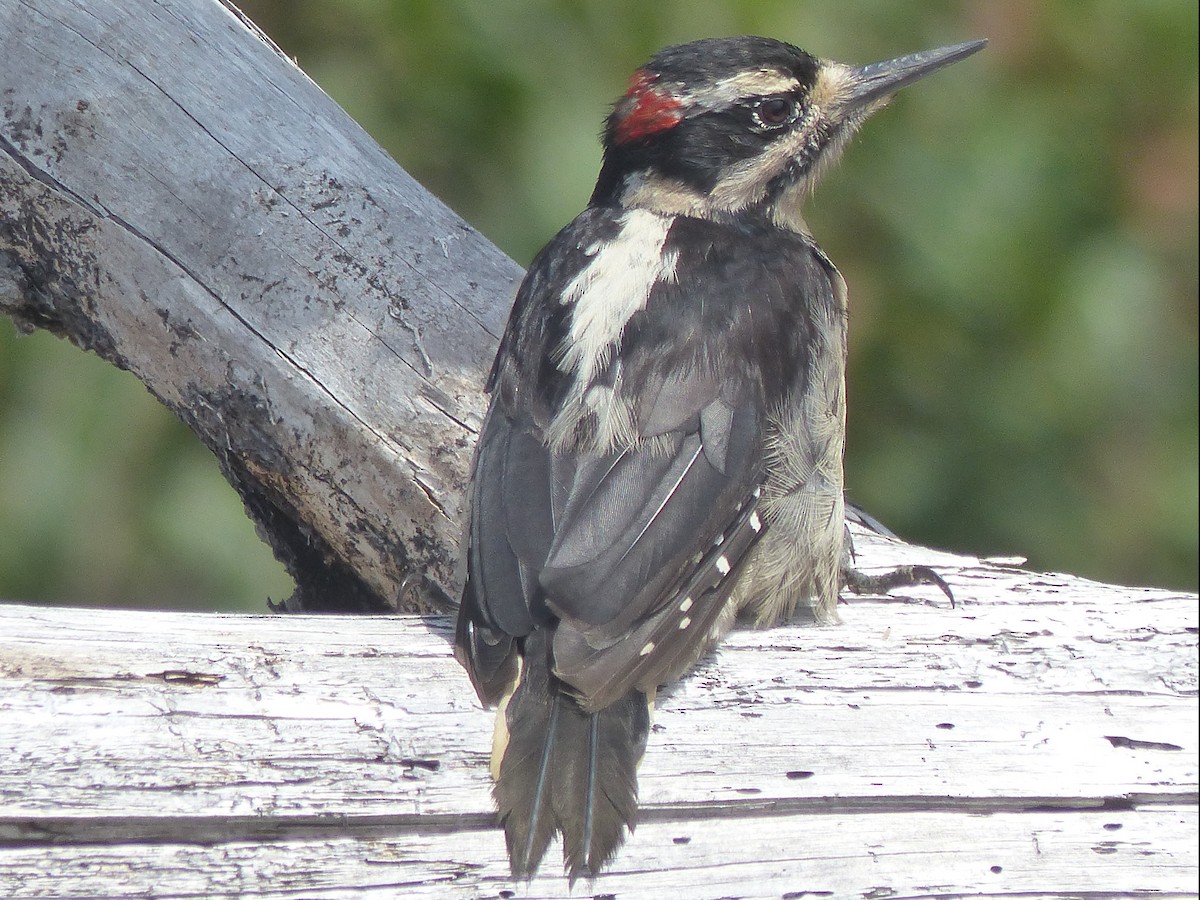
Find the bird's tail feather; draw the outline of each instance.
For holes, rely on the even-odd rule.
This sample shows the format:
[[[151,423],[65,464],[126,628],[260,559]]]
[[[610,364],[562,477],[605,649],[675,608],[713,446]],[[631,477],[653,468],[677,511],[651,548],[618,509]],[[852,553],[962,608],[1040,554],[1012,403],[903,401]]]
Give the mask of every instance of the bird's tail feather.
[[[495,792],[514,877],[530,877],[536,870],[556,831],[562,834],[565,866],[571,880],[595,876],[635,826],[637,809],[637,770],[649,730],[648,698],[635,690],[601,711],[585,713],[549,670],[548,635],[539,629],[527,638],[521,680],[505,711],[509,736],[501,761]]]

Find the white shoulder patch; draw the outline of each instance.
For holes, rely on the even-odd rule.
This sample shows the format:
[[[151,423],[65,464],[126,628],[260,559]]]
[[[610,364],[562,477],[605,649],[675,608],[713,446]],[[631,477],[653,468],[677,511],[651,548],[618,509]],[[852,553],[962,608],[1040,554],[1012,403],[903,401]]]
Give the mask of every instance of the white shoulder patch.
[[[675,281],[676,254],[663,254],[663,246],[674,218],[645,210],[631,209],[622,216],[620,231],[613,240],[595,249],[591,260],[566,287],[559,301],[571,307],[569,337],[559,366],[563,371],[573,373],[580,388],[584,389],[607,363],[629,319],[645,305],[655,283]]]

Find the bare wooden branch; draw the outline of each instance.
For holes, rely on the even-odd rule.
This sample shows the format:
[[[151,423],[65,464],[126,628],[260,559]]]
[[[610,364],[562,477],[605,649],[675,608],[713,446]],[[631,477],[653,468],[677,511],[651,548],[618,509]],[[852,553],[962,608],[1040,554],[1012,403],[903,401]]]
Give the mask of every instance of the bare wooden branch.
[[[454,593],[453,561],[471,435],[480,421],[480,384],[520,270],[407,177],[363,132],[227,4],[213,0],[0,0],[0,309],[25,327],[47,327],[135,373],[210,446],[299,585],[298,606],[381,610],[422,576]],[[859,535],[860,562],[867,568],[919,562],[947,572],[961,605],[948,610],[937,591],[847,604],[842,627],[738,634],[691,679],[662,698],[642,775],[643,825],[591,891],[626,896],[1197,896],[1197,597],[1118,588],[987,564]],[[190,896],[568,896],[552,864],[529,885],[512,885],[492,815],[486,762],[492,724],[449,654],[447,622],[438,618],[246,617],[0,607],[0,897]]]
[[[422,574],[454,594],[458,520],[472,434],[483,410],[480,388],[521,269],[412,180],[310,80],[231,9],[217,0],[0,0],[0,309],[23,327],[45,327],[133,372],[212,448],[263,533],[297,580],[302,607],[381,610]]]
[[[1197,896],[1197,599],[1195,595],[1110,587],[1066,576],[1036,574],[859,535],[861,559],[870,568],[922,562],[945,572],[959,600],[954,609],[932,588],[901,598],[859,598],[843,605],[842,626],[737,633],[686,682],[661,699],[641,775],[643,821],[608,873],[574,894],[630,897],[929,896]],[[509,882],[502,834],[493,826],[488,767],[492,713],[481,709],[449,650],[450,623],[441,618],[252,616],[0,608],[0,897],[158,896],[390,897],[569,896],[552,856],[528,887]]]

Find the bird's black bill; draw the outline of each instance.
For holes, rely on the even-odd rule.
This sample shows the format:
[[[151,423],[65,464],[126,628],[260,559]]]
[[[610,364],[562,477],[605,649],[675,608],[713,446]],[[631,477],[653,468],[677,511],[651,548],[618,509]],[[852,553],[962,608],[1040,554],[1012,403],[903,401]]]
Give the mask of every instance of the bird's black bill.
[[[987,40],[976,40],[932,50],[920,52],[890,60],[860,67],[853,70],[855,85],[847,102],[848,107],[860,107],[882,98],[929,74],[972,55],[987,46]]]

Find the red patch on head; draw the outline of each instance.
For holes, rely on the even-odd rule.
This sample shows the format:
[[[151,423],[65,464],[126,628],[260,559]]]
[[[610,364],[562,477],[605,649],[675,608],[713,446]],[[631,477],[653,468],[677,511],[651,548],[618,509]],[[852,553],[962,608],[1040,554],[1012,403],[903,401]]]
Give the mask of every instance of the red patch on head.
[[[683,104],[668,92],[654,86],[658,76],[643,70],[637,70],[631,79],[629,88],[619,107],[623,111],[616,125],[616,136],[618,143],[627,143],[673,127],[681,121]]]

